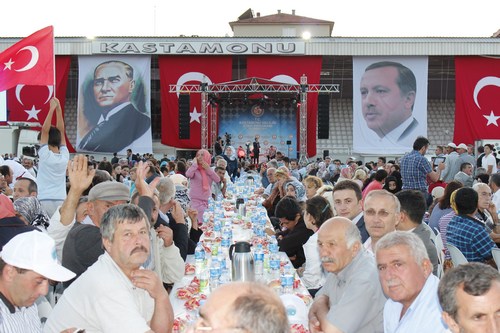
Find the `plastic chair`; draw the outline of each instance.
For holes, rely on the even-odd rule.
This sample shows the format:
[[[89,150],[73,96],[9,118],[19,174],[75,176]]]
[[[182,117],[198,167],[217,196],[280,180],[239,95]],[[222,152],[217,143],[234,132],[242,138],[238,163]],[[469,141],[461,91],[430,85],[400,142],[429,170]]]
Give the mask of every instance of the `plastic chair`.
[[[455,268],[461,264],[466,264],[469,262],[468,261],[463,254],[455,245],[448,243],[447,248],[451,256],[452,261]]]
[[[436,248],[438,259],[439,264],[438,266],[438,270],[437,275],[438,273],[438,278],[441,278],[444,272],[445,250],[441,235],[439,231],[434,239],[434,244]]]
[[[500,272],[500,249],[498,248],[492,248],[492,253],[495,264],[497,265],[497,268]]]

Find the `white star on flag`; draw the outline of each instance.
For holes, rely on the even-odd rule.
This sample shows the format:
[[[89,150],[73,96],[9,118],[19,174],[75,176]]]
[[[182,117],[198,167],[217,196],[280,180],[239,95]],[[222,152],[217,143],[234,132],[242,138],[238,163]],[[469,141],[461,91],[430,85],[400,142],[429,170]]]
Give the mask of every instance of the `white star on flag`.
[[[495,115],[492,110],[490,113],[490,115],[483,115],[488,121],[487,125],[485,126],[488,126],[492,124],[498,127],[498,125],[497,121],[500,117],[500,116],[495,116]]]
[[[11,60],[13,59],[9,59],[9,61],[3,64],[5,65],[4,70],[8,69],[11,70],[11,67],[13,63],[14,65],[14,61]]]
[[[190,114],[190,123],[194,122],[195,121],[201,124],[200,119],[201,115],[202,114],[197,111],[196,107],[194,107],[192,112]]]
[[[34,119],[39,120],[38,117],[38,113],[42,110],[40,109],[37,110],[33,104],[31,110],[24,110],[28,115],[28,119],[26,120]]]

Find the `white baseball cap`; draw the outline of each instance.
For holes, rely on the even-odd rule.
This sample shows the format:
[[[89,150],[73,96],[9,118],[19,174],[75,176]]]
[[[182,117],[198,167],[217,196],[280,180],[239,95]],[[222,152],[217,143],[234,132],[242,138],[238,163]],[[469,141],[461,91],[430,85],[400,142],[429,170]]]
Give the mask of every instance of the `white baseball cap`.
[[[461,143],[456,147],[458,148],[467,150],[467,145],[463,144],[465,143]]]
[[[58,281],[66,281],[74,278],[76,274],[60,265],[57,260],[55,242],[50,236],[39,231],[32,231],[19,234],[14,237],[4,246],[0,255],[3,261],[8,264],[23,269],[31,270],[51,280]]]
[[[457,147],[455,143],[451,142],[449,143],[448,143],[447,147],[452,147],[450,148],[456,149]]]

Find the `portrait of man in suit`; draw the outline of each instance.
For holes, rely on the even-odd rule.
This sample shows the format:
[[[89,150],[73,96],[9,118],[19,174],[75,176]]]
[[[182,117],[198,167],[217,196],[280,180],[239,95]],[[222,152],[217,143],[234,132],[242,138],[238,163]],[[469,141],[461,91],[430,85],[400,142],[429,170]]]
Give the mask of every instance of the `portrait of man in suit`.
[[[134,68],[126,62],[115,60],[109,60],[99,64],[94,70],[92,84],[87,90],[89,95],[93,95],[93,100],[86,103],[85,112],[93,127],[86,133],[80,141],[78,147],[80,151],[101,152],[110,153],[124,151],[128,148],[133,147],[137,150],[133,145],[136,140],[148,141],[148,138],[142,137],[149,135],[149,141],[151,141],[150,129],[151,121],[147,111],[134,103],[132,97],[137,84],[134,75]],[[89,94],[91,89],[94,94]]]
[[[361,59],[356,67],[357,74],[355,78],[354,89],[360,92],[354,95],[354,140],[353,145],[356,151],[376,153],[382,147],[390,147],[390,153],[403,153],[412,149],[412,144],[416,137],[426,133],[426,93],[423,89],[427,90],[423,78],[415,76],[415,69],[421,77],[426,74],[427,64],[424,59],[411,59],[407,61],[395,59]]]
[[[383,61],[369,65],[366,69],[361,79],[360,90],[362,102],[362,113],[368,127],[372,130],[381,138],[394,132],[394,139],[398,141],[402,140],[413,132],[418,125],[418,121],[412,116],[413,107],[415,102],[416,94],[416,78],[412,71],[408,68],[400,63],[388,61]]]

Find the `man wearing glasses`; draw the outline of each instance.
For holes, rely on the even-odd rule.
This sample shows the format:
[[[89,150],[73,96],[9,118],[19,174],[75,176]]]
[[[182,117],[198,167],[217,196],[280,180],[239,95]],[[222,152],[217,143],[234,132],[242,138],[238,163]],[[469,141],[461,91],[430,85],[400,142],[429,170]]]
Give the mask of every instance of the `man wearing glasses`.
[[[375,245],[384,235],[396,230],[396,226],[400,220],[400,203],[397,197],[391,193],[385,190],[375,190],[370,192],[369,192],[364,201],[364,217],[367,231],[370,236],[364,244],[365,249],[370,252],[374,253]]]

